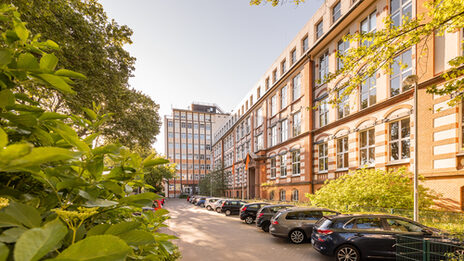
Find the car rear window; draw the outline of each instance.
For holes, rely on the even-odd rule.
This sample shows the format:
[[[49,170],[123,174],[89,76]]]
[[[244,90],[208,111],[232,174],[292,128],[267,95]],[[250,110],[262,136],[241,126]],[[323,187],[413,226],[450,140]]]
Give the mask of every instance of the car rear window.
[[[315,226],[321,229],[325,229],[330,228],[330,227],[332,223],[333,222],[329,219],[324,217],[322,218],[316,222]]]
[[[274,217],[274,220],[277,220],[282,214],[282,212],[277,213]]]
[[[383,229],[380,218],[358,218],[351,221],[344,226],[345,228],[350,229],[357,229],[376,230],[381,230]]]

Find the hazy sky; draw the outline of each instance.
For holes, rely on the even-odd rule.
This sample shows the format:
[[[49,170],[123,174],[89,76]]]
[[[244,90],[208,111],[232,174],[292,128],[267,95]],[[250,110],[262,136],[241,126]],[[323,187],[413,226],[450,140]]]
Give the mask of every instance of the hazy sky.
[[[242,99],[260,78],[265,71],[295,36],[321,4],[324,0],[309,0],[298,7],[290,3],[279,7],[263,6],[250,6],[248,0],[100,0],[110,18],[133,29],[132,45],[127,46],[127,50],[137,59],[135,75],[130,81],[131,86],[152,97],[160,106],[160,116],[171,114],[171,107],[186,108],[193,101],[216,103],[224,110],[230,112]],[[155,147],[158,152],[164,153],[164,132],[157,136]]]

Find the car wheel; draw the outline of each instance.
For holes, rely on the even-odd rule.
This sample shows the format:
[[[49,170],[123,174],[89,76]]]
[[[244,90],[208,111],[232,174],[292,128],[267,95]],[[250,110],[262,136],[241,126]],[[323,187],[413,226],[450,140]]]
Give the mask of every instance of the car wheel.
[[[230,210],[226,210],[225,213],[226,216],[230,216],[231,215],[231,211]]]
[[[265,232],[269,232],[270,223],[268,222],[262,225],[262,230]]]
[[[211,206],[208,205],[206,208],[208,210],[212,210]]]
[[[248,215],[245,219],[245,223],[248,224],[252,224],[254,221],[253,217],[249,216]]]
[[[306,238],[306,237],[303,231],[299,230],[295,230],[291,232],[289,236],[290,241],[295,244],[299,244],[303,242]]]
[[[200,207],[204,207],[204,204],[201,204]]]
[[[359,251],[354,247],[349,245],[343,245],[336,250],[335,255],[335,260],[338,261],[358,261],[361,259]]]

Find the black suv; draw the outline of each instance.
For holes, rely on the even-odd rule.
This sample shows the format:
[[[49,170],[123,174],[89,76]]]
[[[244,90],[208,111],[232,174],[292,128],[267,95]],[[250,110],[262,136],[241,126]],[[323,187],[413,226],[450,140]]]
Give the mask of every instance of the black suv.
[[[234,214],[238,214],[240,210],[240,209],[246,202],[238,200],[227,200],[223,202],[221,208],[221,212],[226,214],[224,215],[228,216]]]
[[[257,214],[258,211],[264,206],[269,205],[269,203],[259,202],[261,203],[252,203],[244,205],[243,206],[240,210],[240,219],[245,221],[246,224],[252,224],[256,218]]]
[[[263,207],[257,212],[256,219],[256,226],[260,228],[265,232],[269,232],[270,222],[271,218],[280,210],[290,208],[295,206],[292,205],[284,204],[281,204],[277,205],[268,205]]]
[[[442,232],[440,230],[428,227],[408,219],[391,215],[380,215],[370,214],[368,215],[344,215],[324,217],[317,222],[314,227],[311,239],[311,243],[316,250],[325,255],[335,256],[336,260],[351,260],[355,261],[368,258],[382,258],[395,259],[396,249],[396,240],[397,236],[407,236],[417,238],[427,238],[450,243],[450,239],[445,239]]]

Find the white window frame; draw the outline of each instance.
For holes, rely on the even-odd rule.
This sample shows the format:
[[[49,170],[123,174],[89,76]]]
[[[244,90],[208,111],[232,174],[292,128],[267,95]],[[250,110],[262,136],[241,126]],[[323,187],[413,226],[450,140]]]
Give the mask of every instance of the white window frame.
[[[288,139],[288,120],[286,119],[282,121],[281,122],[281,136],[280,134],[281,140],[279,141],[284,142]]]
[[[294,138],[302,133],[301,124],[302,120],[301,119],[301,111],[298,111],[292,115],[293,119],[293,125],[292,123],[293,128],[292,129],[292,134]]]
[[[301,153],[299,149],[291,152],[292,162],[292,176],[299,176],[301,173]]]
[[[349,165],[349,145],[348,136],[344,136],[336,139],[336,158],[337,170],[343,170],[348,169]]]
[[[319,173],[323,173],[328,171],[328,144],[327,142],[323,142],[325,143],[318,144],[318,171]]]
[[[359,152],[360,166],[367,167],[371,167],[375,165],[375,130],[374,128],[370,128],[359,132]],[[363,152],[366,156],[366,160],[363,160]],[[363,137],[365,134],[365,144],[363,144]],[[371,144],[371,139],[373,136],[373,140]]]
[[[287,154],[281,154],[283,155],[279,155],[279,161],[280,173],[280,177],[286,177],[287,175]]]
[[[410,150],[411,146],[410,141],[411,128],[410,127],[410,118],[408,117],[409,118],[405,118],[398,120],[394,121],[389,124],[389,160],[392,162],[406,160],[410,159],[411,155]],[[394,139],[392,137],[392,125],[395,125],[393,124],[398,124],[398,138]],[[394,159],[392,154],[392,146],[393,144],[397,144],[398,150],[398,159]],[[403,143],[407,143],[408,151],[408,155],[407,157],[403,157]],[[407,136],[403,136],[403,127],[408,129]]]
[[[270,159],[270,177],[271,179],[275,179],[276,177],[276,169],[277,171],[276,164],[276,157],[274,157]]]
[[[292,95],[293,93],[293,101],[297,100],[301,95],[301,74],[297,74],[292,80],[293,89]]]
[[[400,94],[405,91],[409,90],[411,86],[406,86],[408,85],[403,86],[403,82],[406,77],[412,74],[413,70],[413,64],[412,53],[412,49],[408,49],[408,50],[402,53],[395,57],[392,66],[392,73],[390,76],[390,97],[393,97]],[[397,79],[398,79],[399,89],[394,91],[392,88],[393,86],[392,82],[396,80]],[[408,54],[411,59],[410,61],[404,61],[405,57]],[[395,73],[395,67],[399,69]],[[401,67],[407,65],[406,69]]]
[[[288,106],[287,101],[288,103],[287,96],[287,85],[283,87],[282,87],[280,91],[281,99],[280,109],[282,110],[283,109]]]

